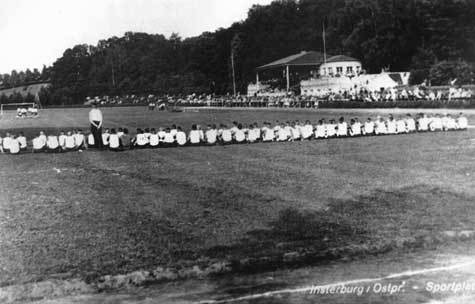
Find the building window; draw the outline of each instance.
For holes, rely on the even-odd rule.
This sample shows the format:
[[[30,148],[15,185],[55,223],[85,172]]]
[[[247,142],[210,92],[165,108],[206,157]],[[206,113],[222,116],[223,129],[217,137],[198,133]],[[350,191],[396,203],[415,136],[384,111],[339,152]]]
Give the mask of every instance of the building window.
[[[342,74],[343,72],[343,67],[338,67],[337,66],[336,71],[338,74]]]
[[[347,74],[352,74],[353,72],[353,67],[352,66],[348,66],[347,69]]]
[[[333,68],[332,67],[328,67],[328,73],[329,75],[333,74]]]

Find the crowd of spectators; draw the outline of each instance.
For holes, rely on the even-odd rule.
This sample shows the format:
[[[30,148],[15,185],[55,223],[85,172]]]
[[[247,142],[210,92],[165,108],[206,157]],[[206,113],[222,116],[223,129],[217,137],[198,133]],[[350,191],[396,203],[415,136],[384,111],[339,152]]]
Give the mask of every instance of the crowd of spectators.
[[[220,96],[203,94],[193,94],[186,96],[172,96],[142,95],[106,96],[87,98],[85,104],[96,103],[100,105],[145,105],[152,109],[164,110],[168,107],[181,106],[192,106],[199,107],[203,106],[214,107],[279,107],[312,108],[318,107],[322,103],[335,103],[342,102],[383,104],[387,102],[417,101],[422,103],[435,101],[448,102],[456,100],[468,100],[475,99],[475,88],[453,87],[430,87],[416,86],[412,87],[391,88],[371,91],[365,88],[335,91],[329,90],[317,96],[306,96],[293,94],[265,95],[248,96],[242,95],[235,96],[229,95]]]

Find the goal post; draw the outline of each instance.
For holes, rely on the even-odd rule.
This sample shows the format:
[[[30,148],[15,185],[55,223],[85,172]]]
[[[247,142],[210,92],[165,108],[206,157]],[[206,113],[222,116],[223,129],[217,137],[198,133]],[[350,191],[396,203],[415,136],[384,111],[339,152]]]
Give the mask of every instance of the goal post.
[[[9,111],[13,110],[15,111],[19,108],[36,108],[38,104],[34,103],[3,103],[5,104],[0,104],[0,115],[2,115],[3,116],[5,111]]]

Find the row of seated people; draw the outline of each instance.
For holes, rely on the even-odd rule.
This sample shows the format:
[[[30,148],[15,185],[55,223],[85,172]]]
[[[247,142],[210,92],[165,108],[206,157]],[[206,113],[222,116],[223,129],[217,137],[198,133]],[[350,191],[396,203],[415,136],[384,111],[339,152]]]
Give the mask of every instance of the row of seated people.
[[[31,140],[32,152],[54,152],[79,151],[90,148],[103,148],[115,151],[119,151],[137,148],[137,149],[194,145],[208,145],[265,142],[280,142],[341,137],[406,134],[417,132],[466,130],[468,126],[468,119],[461,113],[456,118],[449,115],[433,115],[419,114],[414,117],[410,114],[396,118],[391,114],[386,120],[379,116],[375,119],[369,118],[361,123],[358,118],[352,118],[348,123],[342,116],[338,121],[321,119],[315,126],[308,120],[304,122],[296,121],[282,123],[278,121],[273,125],[266,121],[261,128],[257,123],[246,125],[234,121],[232,127],[222,124],[218,127],[212,123],[204,130],[198,125],[192,125],[191,131],[187,135],[181,128],[174,125],[170,128],[153,128],[137,129],[135,136],[130,135],[128,129],[105,129],[101,137],[102,144],[98,145],[92,134],[84,135],[82,130],[78,130],[65,132],[61,131],[59,135],[45,135],[44,130]],[[2,139],[0,136],[0,151],[16,154],[27,149],[27,139],[21,132],[17,137],[9,133]]]

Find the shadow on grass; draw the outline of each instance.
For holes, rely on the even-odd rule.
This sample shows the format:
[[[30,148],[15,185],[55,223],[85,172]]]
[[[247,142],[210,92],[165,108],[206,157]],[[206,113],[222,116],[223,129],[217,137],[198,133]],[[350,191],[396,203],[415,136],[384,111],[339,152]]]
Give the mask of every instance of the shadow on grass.
[[[475,199],[469,195],[426,185],[418,185],[392,190],[376,190],[367,195],[362,195],[346,200],[333,200],[324,210],[318,211],[300,210],[289,208],[281,211],[277,219],[269,223],[269,229],[251,230],[239,243],[232,246],[213,247],[207,251],[208,256],[215,258],[227,258],[244,259],[252,259],[253,268],[262,261],[260,269],[242,269],[251,271],[275,268],[283,264],[287,265],[313,263],[349,257],[352,246],[368,250],[357,250],[361,254],[371,253],[378,254],[397,248],[405,248],[403,244],[410,244],[409,249],[422,248],[435,243],[427,240],[447,230],[473,230],[475,226]],[[266,259],[274,261],[266,264]]]

